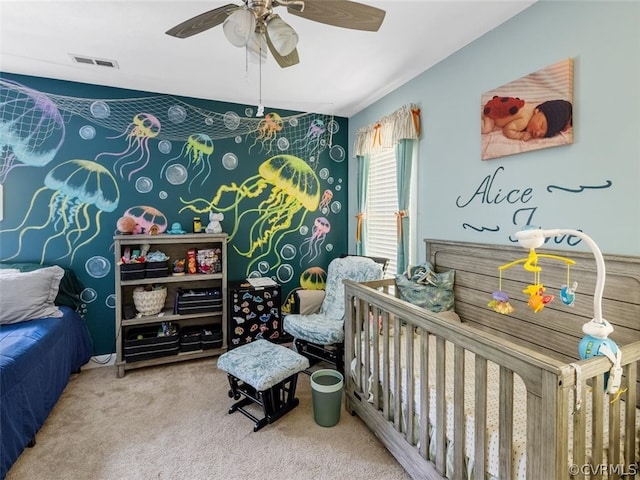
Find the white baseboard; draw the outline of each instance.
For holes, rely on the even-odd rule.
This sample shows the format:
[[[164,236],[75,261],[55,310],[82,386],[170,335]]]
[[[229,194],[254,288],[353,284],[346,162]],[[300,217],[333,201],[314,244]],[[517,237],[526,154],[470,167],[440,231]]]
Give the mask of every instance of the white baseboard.
[[[116,355],[117,354],[113,353],[111,354],[107,354],[95,356],[90,359],[82,368],[84,369],[88,369],[115,365]]]

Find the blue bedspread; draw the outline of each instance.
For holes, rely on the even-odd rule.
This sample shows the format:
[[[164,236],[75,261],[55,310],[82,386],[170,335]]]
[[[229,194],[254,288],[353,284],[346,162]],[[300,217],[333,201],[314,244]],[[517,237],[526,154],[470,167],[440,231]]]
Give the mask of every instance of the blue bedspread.
[[[8,471],[27,445],[33,440],[68,383],[71,373],[78,371],[91,357],[93,353],[92,341],[84,320],[70,307],[61,306],[64,316],[60,318],[45,318],[0,326],[0,479],[4,479]]]

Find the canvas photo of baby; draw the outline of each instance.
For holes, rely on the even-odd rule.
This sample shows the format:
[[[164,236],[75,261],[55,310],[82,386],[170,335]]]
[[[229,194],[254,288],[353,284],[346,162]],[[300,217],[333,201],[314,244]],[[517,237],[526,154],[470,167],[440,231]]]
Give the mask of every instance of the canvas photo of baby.
[[[573,143],[573,59],[568,59],[483,94],[481,100],[481,159],[486,160],[543,148]]]

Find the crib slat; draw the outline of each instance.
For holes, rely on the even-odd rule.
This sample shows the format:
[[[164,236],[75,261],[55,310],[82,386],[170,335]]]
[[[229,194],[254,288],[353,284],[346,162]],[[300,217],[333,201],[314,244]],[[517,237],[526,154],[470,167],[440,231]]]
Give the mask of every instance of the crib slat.
[[[362,392],[364,388],[362,384],[362,374],[361,365],[363,352],[360,346],[345,342],[345,359],[350,358],[348,355],[350,349],[353,348],[355,352],[355,356],[358,360],[355,366],[355,381],[358,391]],[[354,321],[349,322],[349,326],[352,330],[354,334],[354,338],[358,339],[362,339],[362,318],[353,311]],[[354,302],[356,297],[350,297],[347,301],[349,305]],[[346,335],[349,332],[345,332]]]
[[[638,382],[637,373],[637,361],[624,366],[624,374],[627,380],[628,389],[625,395],[625,429],[624,452],[624,464],[627,469],[635,461],[636,443],[635,420],[638,413],[635,407],[637,403],[637,389],[633,387]]]
[[[512,474],[513,428],[513,372],[502,366],[501,365],[500,370],[499,400],[501,405],[499,416],[499,477],[507,479],[513,478]]]
[[[620,465],[620,402],[619,400],[609,404],[608,429],[609,434],[608,449],[608,465]],[[610,480],[618,480],[620,477],[617,471],[613,470],[611,473]],[[609,402],[609,399],[604,400]]]
[[[420,382],[418,386],[420,394],[420,414],[419,437],[419,451],[423,458],[428,459],[428,454],[429,436],[428,431],[429,417],[428,413],[430,404],[429,391],[429,350],[428,333],[425,331],[421,331],[420,338],[420,375],[418,381]]]
[[[364,353],[363,364],[363,368],[364,372],[371,372],[371,367],[370,363],[371,359],[371,336],[370,332],[371,328],[371,324],[375,321],[375,310],[372,313],[373,316],[368,319],[363,315],[358,315],[358,318],[363,318],[362,331],[361,335]],[[374,397],[373,401],[375,405],[377,402],[377,392],[374,391]],[[361,299],[357,304],[362,303]],[[365,384],[365,394],[366,392],[366,382]],[[376,378],[375,376],[372,378]]]
[[[542,446],[545,433],[543,423],[539,421],[542,418],[544,409],[544,401],[540,397],[527,391],[527,443],[526,448],[527,456],[526,460],[527,480],[537,480],[540,471],[542,473],[541,450],[541,444]]]
[[[570,390],[567,388],[557,388],[559,383],[557,376],[544,374],[544,377],[550,390],[553,388],[555,392],[555,414],[556,418],[554,423],[558,426],[555,433],[555,456],[550,452],[544,457],[551,460],[555,458],[555,472],[562,472],[562,476],[565,476],[568,468],[567,461],[569,453],[569,442],[568,431],[570,423],[569,413],[570,403]],[[549,397],[553,395],[550,393],[545,396]]]
[[[585,439],[586,417],[586,412],[587,406],[586,401],[587,383],[582,379],[580,379],[580,394],[574,403],[573,418],[573,434],[572,453],[573,451],[572,463],[576,465],[582,465],[586,463]],[[579,469],[578,474],[571,478],[578,480],[585,480],[585,473],[583,469]],[[576,410],[575,405],[580,403],[580,409]],[[578,389],[575,390],[577,396]]]
[[[371,352],[371,358],[367,355],[365,366],[365,372],[372,372],[372,387],[375,393],[374,394],[372,402],[376,410],[380,410],[380,404],[381,400],[377,388],[375,388],[376,383],[374,379],[380,379],[379,364],[379,347],[380,337],[377,333],[378,327],[377,328],[380,312],[379,308],[374,308],[372,320],[369,324],[368,338],[371,338],[371,350],[366,349]],[[365,341],[365,346],[369,343]]]
[[[400,402],[402,392],[401,361],[395,361],[394,364],[393,380],[394,378],[393,398],[395,399],[393,413],[393,423],[396,431],[401,432],[401,400]],[[395,359],[400,360],[402,352],[401,349],[401,323],[399,317],[394,317],[394,334],[393,338],[394,352]]]
[[[487,436],[486,432],[487,416],[487,380],[488,372],[486,359],[477,355],[475,357],[475,389],[474,434],[474,480],[485,480],[486,473],[486,452]]]
[[[414,413],[415,409],[414,402],[414,380],[415,376],[414,367],[414,340],[413,329],[407,326],[407,331],[405,337],[406,381],[405,380],[406,386],[403,390],[406,392],[406,409],[407,409],[405,422],[406,424],[406,439],[409,444],[414,445]]]
[[[591,480],[602,480],[602,474],[599,467],[604,461],[602,456],[603,448],[603,442],[604,428],[602,407],[604,394],[604,379],[603,375],[599,375],[593,378],[592,385],[592,449],[591,462],[593,475]]]
[[[453,378],[454,386],[454,446],[455,444],[453,466],[455,479],[460,480],[464,478],[463,472],[464,468],[465,454],[464,448],[465,444],[465,406],[464,397],[465,349],[457,345],[454,349],[454,374]]]
[[[384,361],[382,367],[382,393],[383,415],[387,422],[390,418],[390,362],[386,360],[390,358],[389,338],[389,330],[394,323],[395,325],[394,316],[386,311],[383,317],[383,357]],[[376,386],[372,387],[377,390]]]
[[[435,457],[436,470],[443,476],[445,476],[446,466],[446,410],[445,393],[446,371],[446,341],[441,337],[436,337],[436,353],[435,357],[436,365],[435,399],[436,403],[436,436],[435,440],[436,450],[436,459]]]

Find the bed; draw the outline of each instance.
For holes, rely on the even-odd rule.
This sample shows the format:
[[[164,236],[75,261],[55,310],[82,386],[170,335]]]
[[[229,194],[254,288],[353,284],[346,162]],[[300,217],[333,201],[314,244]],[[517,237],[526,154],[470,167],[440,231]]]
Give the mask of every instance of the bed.
[[[92,357],[93,345],[85,322],[72,305],[79,297],[78,284],[72,272],[56,266],[44,267],[21,264],[17,265],[1,265],[0,273],[0,478],[4,478],[13,464],[25,448],[35,444],[35,437],[66,386],[72,373],[77,372]]]
[[[395,279],[361,283],[345,281],[347,309],[345,321],[345,404],[348,411],[361,417],[414,479],[562,479],[631,478],[638,473],[639,424],[637,363],[640,358],[640,258],[605,255],[606,275],[602,315],[616,328],[609,337],[617,343],[622,354],[623,379],[619,395],[614,398],[605,392],[606,379],[612,365],[603,355],[581,361],[577,353],[583,325],[593,317],[593,294],[596,282],[596,265],[591,253],[539,249],[539,253],[566,255],[577,262],[571,269],[572,280],[579,282],[575,305],[570,307],[555,299],[536,314],[527,305],[526,295],[520,293],[531,281],[531,273],[517,267],[502,271],[500,280],[498,267],[527,254],[519,247],[427,240],[427,259],[437,272],[455,271],[455,315],[438,314],[399,299]],[[550,294],[567,281],[567,266],[541,260],[543,280]],[[499,284],[510,294],[514,312],[503,316],[487,306]]]

